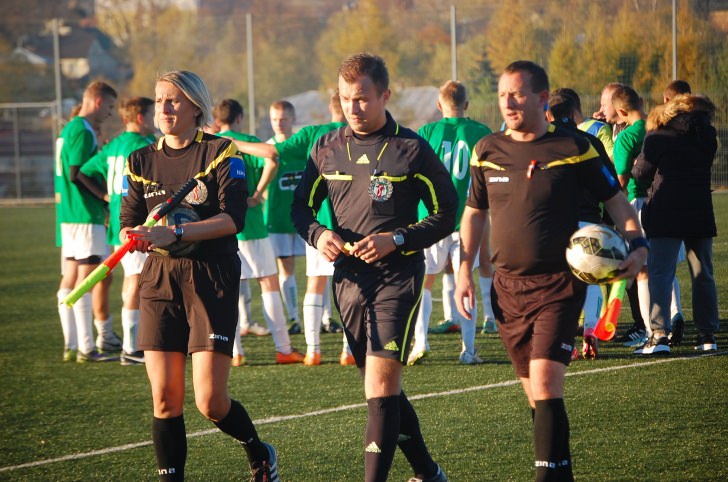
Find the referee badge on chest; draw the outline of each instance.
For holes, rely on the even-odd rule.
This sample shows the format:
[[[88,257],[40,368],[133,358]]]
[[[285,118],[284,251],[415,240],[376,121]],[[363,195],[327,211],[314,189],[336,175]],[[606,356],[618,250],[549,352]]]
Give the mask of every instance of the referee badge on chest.
[[[373,177],[369,183],[368,192],[371,199],[377,202],[384,202],[390,199],[393,192],[393,184],[389,179],[382,177]]]
[[[208,191],[207,187],[204,182],[197,178],[197,184],[195,188],[185,197],[185,201],[192,205],[201,205],[207,200],[208,196]]]

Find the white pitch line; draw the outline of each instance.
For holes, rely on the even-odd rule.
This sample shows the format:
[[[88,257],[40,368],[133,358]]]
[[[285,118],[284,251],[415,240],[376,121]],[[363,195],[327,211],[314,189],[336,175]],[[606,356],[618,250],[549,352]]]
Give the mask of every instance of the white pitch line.
[[[135,443],[69,455],[11,466],[0,467],[0,473],[41,466],[56,463],[121,452],[152,445],[152,440]],[[708,355],[688,356],[661,359],[616,366],[592,369],[583,371],[567,372],[566,377],[575,376],[590,375],[652,365],[688,360],[695,360],[708,357],[728,354],[728,351],[720,351]],[[253,421],[256,426],[264,425],[306,418],[367,407],[366,403],[358,403],[318,410],[299,414],[270,417]],[[502,382],[444,391],[417,395],[408,395],[408,400],[420,400],[439,397],[456,395],[478,391],[507,387],[520,384],[520,380],[516,379]],[[187,438],[192,438],[220,433],[219,429],[215,428],[187,434]]]

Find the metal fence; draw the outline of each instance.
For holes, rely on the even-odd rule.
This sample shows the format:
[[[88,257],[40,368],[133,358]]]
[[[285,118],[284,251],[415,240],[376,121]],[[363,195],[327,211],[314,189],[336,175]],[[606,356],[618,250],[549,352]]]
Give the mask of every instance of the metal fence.
[[[0,103],[0,199],[21,200],[49,199],[53,197],[53,175],[54,143],[58,134],[55,123],[56,105],[52,102],[40,102],[36,103]]]
[[[270,132],[267,116],[269,103],[280,98],[293,99],[300,124],[325,121],[327,91],[336,84],[336,72],[332,62],[353,51],[367,50],[382,55],[390,67],[393,93],[389,108],[402,124],[415,129],[436,117],[436,87],[455,76],[470,89],[469,116],[496,129],[502,123],[495,91],[498,73],[505,62],[527,57],[544,65],[552,78],[552,87],[571,87],[580,92],[585,115],[598,109],[598,94],[604,84],[617,80],[634,86],[644,98],[647,110],[661,101],[662,87],[672,80],[674,67],[678,77],[690,81],[694,90],[710,96],[719,108],[714,122],[719,133],[719,151],[714,163],[713,182],[715,189],[728,188],[728,2],[696,0],[614,0],[610,2],[519,0],[398,0],[394,2],[326,0],[252,2],[255,11],[244,11],[251,2],[228,1],[229,9],[220,12],[200,1],[200,11],[147,11],[124,20],[125,11],[108,0],[95,2],[112,8],[96,12],[98,23],[119,44],[112,50],[118,64],[135,75],[123,81],[112,81],[123,97],[136,94],[152,97],[155,75],[170,69],[188,69],[201,73],[215,100],[231,96],[241,101],[250,120],[250,131],[264,139]],[[24,81],[8,96],[0,85],[0,199],[52,198],[55,95],[54,65],[34,68],[32,80]],[[63,105],[76,103],[88,78],[75,80],[64,77],[62,89]],[[122,127],[119,119],[105,123],[103,137],[114,137]],[[44,25],[30,18],[22,20],[24,32],[44,31]],[[103,54],[95,44],[89,68],[103,64]],[[673,37],[671,7],[677,5],[677,37]],[[319,101],[309,93],[320,91]],[[66,41],[60,37],[61,53]]]

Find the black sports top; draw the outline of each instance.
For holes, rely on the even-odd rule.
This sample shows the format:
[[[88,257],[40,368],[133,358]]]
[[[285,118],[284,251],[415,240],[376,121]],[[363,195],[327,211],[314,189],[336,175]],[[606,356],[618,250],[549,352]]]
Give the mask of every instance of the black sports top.
[[[498,270],[515,275],[526,275],[550,273],[568,270],[565,258],[565,250],[569,238],[578,227],[580,201],[586,187],[599,201],[609,199],[619,191],[618,182],[611,174],[597,152],[585,137],[562,128],[551,125],[545,135],[531,142],[518,142],[511,137],[508,131],[495,133],[485,137],[476,144],[471,161],[471,174],[472,184],[467,205],[479,209],[490,209],[492,232],[492,261]]]
[[[400,127],[387,112],[387,124],[376,133],[365,136],[355,135],[348,126],[330,132],[321,137],[313,147],[302,179],[295,192],[292,210],[292,219],[299,234],[313,246],[326,228],[314,218],[324,199],[328,196],[332,206],[334,231],[346,242],[355,242],[370,234],[393,231],[404,234],[405,243],[402,247],[371,266],[351,256],[340,261],[355,270],[368,270],[386,265],[425,259],[422,250],[450,234],[454,230],[458,199],[449,174],[436,154],[425,140],[409,129]],[[418,204],[421,199],[431,214],[418,223]]]

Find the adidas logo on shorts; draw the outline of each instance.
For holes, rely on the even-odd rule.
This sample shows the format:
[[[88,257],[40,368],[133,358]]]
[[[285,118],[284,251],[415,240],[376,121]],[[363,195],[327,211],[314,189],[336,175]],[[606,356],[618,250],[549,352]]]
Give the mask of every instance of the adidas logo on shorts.
[[[381,449],[379,448],[375,442],[371,442],[365,449],[366,452],[375,453],[381,453]]]
[[[394,340],[392,340],[384,346],[385,351],[386,350],[393,351],[399,351],[399,348],[397,344]]]

